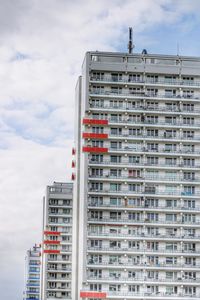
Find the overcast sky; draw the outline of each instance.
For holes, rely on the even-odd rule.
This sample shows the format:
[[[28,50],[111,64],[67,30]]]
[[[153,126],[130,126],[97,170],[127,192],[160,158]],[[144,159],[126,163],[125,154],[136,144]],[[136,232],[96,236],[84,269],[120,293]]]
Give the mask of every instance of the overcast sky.
[[[74,105],[74,90],[77,77],[80,73],[84,53],[89,50],[126,51],[128,26],[133,26],[133,36],[136,47],[134,52],[141,52],[144,47],[151,53],[158,53],[177,54],[177,43],[181,54],[188,55],[200,55],[200,0],[194,0],[72,0],[0,0],[0,128],[1,132],[0,141],[0,198],[0,235],[1,239],[0,248],[0,300],[22,300],[24,265],[24,257],[27,249],[35,243],[41,241],[42,207],[42,198],[45,192],[45,186],[55,181],[65,181],[71,178],[71,149],[73,145]]]

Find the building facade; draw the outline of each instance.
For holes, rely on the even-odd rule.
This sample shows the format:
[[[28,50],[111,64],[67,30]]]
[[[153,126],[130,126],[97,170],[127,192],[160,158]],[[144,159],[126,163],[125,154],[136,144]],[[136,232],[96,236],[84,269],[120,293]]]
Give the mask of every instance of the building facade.
[[[28,250],[25,259],[25,288],[24,292],[23,297],[24,300],[37,299],[37,300],[41,299],[40,296],[40,284],[41,264],[41,245],[39,245],[35,244],[32,249]]]
[[[46,196],[44,200],[44,216],[43,223],[44,233],[42,255],[42,280],[41,284],[42,288],[42,300],[65,299],[72,299],[71,294],[72,268],[72,195],[73,183],[66,183],[54,182],[53,186],[48,186]]]
[[[74,198],[74,217],[78,222],[75,232],[76,240],[74,275],[77,279],[73,283],[73,299],[152,299],[186,299],[200,299],[200,58],[160,55],[148,55],[145,50],[142,54],[88,52],[84,60],[82,74],[78,81],[76,92],[76,176]]]

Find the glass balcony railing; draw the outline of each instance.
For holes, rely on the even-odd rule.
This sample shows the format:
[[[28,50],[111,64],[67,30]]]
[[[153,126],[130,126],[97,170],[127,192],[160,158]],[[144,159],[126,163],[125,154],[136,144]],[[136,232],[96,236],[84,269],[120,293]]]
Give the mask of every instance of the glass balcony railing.
[[[195,284],[199,284],[200,282],[200,278],[183,278],[179,277],[171,279],[167,278],[149,278],[145,276],[132,277],[116,276],[111,277],[107,276],[96,276],[88,275],[87,278],[87,280],[101,281],[110,282],[108,281],[115,282],[124,282],[124,280],[127,284],[129,282],[131,283],[136,281],[137,283],[138,281],[145,282],[155,282],[160,284],[164,282],[165,283],[182,284],[186,282],[189,283]]]
[[[149,263],[145,263],[141,262],[142,263],[132,262],[128,262],[124,261],[122,262],[118,261],[114,262],[106,261],[96,262],[98,261],[89,260],[87,264],[89,267],[93,267],[95,265],[97,266],[101,266],[110,268],[114,267],[121,268],[125,269],[124,268],[125,265],[128,270],[128,268],[133,269],[157,269],[194,269],[199,269],[200,268],[200,264],[189,264],[179,263],[169,264],[164,262],[160,263],[152,263],[154,262]]]
[[[183,196],[190,197],[196,197],[200,195],[200,192],[195,192],[177,191],[172,191],[174,190],[168,191],[160,191],[155,189],[149,190],[138,190],[132,191],[123,189],[121,190],[104,189],[104,190],[90,188],[88,192],[90,193],[109,194],[114,194],[133,195],[151,195],[170,196],[177,196],[179,197]]]
[[[124,247],[123,248],[119,247],[105,247],[101,246],[97,247],[98,246],[92,247],[93,246],[88,246],[87,249],[93,251],[101,251],[106,252],[104,251],[113,252],[124,252],[143,253],[156,253],[154,254],[165,253],[171,255],[179,255],[190,254],[190,256],[198,256],[200,255],[200,251],[198,250],[191,251],[182,249],[178,250],[171,250],[163,248],[157,249],[150,249],[140,248],[140,249]]]
[[[179,225],[185,226],[192,225],[196,225],[196,226],[200,224],[200,221],[198,220],[192,220],[188,221],[183,219],[184,220],[151,220],[147,218],[141,218],[138,220],[131,219],[125,218],[116,219],[112,218],[93,218],[89,217],[88,220],[88,222],[102,223],[111,223],[115,224],[126,223],[132,223],[130,224],[137,223],[137,224],[144,223],[149,223],[153,224],[154,223],[159,225],[160,224],[173,224],[177,226],[181,226]]]
[[[143,292],[132,292],[134,291],[129,292],[123,291],[124,292],[117,290],[119,291],[112,291],[104,289],[103,288],[103,293],[107,294],[106,295],[106,298],[117,299],[146,299],[152,300],[155,299],[167,299],[165,300],[174,299],[178,299],[183,300],[181,299],[187,300],[200,299],[200,295],[199,293],[195,294],[196,293],[191,294],[187,294],[182,291],[179,293],[158,292],[147,291]],[[88,287],[81,290],[84,291],[84,290],[88,292]],[[92,293],[95,291],[91,291]],[[97,293],[99,293],[98,290]]]
[[[200,179],[191,178],[191,179],[180,176],[172,177],[162,176],[156,175],[158,176],[150,176],[146,175],[142,176],[137,176],[123,175],[123,176],[118,174],[117,176],[111,175],[113,174],[109,174],[107,175],[91,175],[87,176],[92,180],[96,179],[100,180],[103,179],[114,181],[112,180],[123,181],[137,181],[141,182],[146,181],[153,181],[172,182],[198,182],[200,185]]]
[[[107,203],[101,202],[102,203],[90,202],[89,200],[88,205],[88,207],[97,207],[101,208],[102,207],[114,209],[113,208],[127,209],[131,209],[152,210],[164,210],[169,211],[167,210],[178,211],[200,211],[200,206],[191,207],[185,206],[181,206],[179,205],[175,206],[159,205],[151,205],[147,203],[141,204],[142,205],[132,204],[127,202],[125,203],[124,201],[120,203],[116,203],[115,205],[111,203]]]
[[[183,136],[185,135],[178,135],[174,136],[169,134],[164,134],[166,133],[155,135],[156,136],[151,136],[141,132],[141,134],[135,135],[131,134],[133,135],[126,133],[128,134],[111,134],[107,137],[110,138],[118,138],[135,139],[140,139],[145,140],[143,139],[148,139],[152,140],[153,139],[154,141],[159,139],[163,140],[180,140],[195,141],[195,140],[200,141],[200,136],[198,135],[192,136],[194,135]]]
[[[90,95],[94,95],[113,96],[126,97],[144,99],[142,98],[146,98],[167,99],[172,99],[189,100],[187,99],[194,100],[198,100],[200,99],[199,96],[192,94],[166,94],[168,93],[162,94],[157,93],[139,92],[131,91],[113,90],[108,91],[106,90],[91,90],[90,93]]]
[[[192,86],[196,87],[200,87],[200,83],[199,81],[191,80],[184,80],[178,79],[174,80],[160,79],[147,79],[149,78],[144,79],[140,78],[142,79],[122,78],[114,78],[107,76],[109,77],[92,77],[91,75],[90,80],[91,82],[95,82],[116,83],[137,84],[142,85],[146,84],[147,85],[156,85],[154,86],[162,85],[183,86],[192,87]]]
[[[126,161],[113,161],[104,159],[103,161],[99,161],[94,159],[90,159],[89,162],[90,164],[101,165],[123,165],[128,166],[131,168],[133,168],[133,166],[142,166],[158,168],[162,167],[167,168],[200,168],[200,164],[194,163],[190,164],[178,163],[180,162],[174,163],[153,163],[141,161],[136,161],[132,162]],[[118,152],[116,151],[123,152],[127,152],[130,150],[124,149],[116,149],[113,151]],[[131,149],[130,151],[132,151]]]
[[[137,120],[137,121],[135,120],[126,118],[118,119],[107,118],[106,121],[107,119],[109,123],[107,124],[117,124],[124,125],[122,124],[134,125],[149,126],[160,127],[160,125],[170,127],[198,127],[199,129],[200,123],[195,122],[190,124],[186,124],[185,122],[179,121],[178,120],[176,121],[171,122],[159,121],[144,120],[145,121]],[[92,119],[90,120],[94,120],[96,119]]]
[[[187,115],[192,114],[198,114],[200,111],[200,110],[196,109],[192,110],[187,110],[182,108],[174,107],[162,107],[160,106],[156,107],[140,105],[141,106],[131,106],[123,104],[121,105],[115,105],[103,104],[105,103],[99,104],[91,103],[90,105],[90,109],[97,109],[104,110],[102,109],[109,110],[117,110],[134,112],[137,111],[142,111],[148,112],[148,111],[156,113],[156,112],[169,113],[169,112],[177,114],[183,114]]]
[[[105,237],[103,238],[109,237],[116,237],[122,239],[124,238],[131,239],[138,239],[142,240],[147,239],[152,240],[150,239],[161,240],[184,240],[193,240],[195,239],[200,241],[200,235],[183,235],[179,234],[175,235],[163,234],[156,234],[140,233],[128,234],[117,233],[117,236],[116,235],[116,233],[98,232],[88,232],[88,237],[93,237],[95,236],[100,237]]]

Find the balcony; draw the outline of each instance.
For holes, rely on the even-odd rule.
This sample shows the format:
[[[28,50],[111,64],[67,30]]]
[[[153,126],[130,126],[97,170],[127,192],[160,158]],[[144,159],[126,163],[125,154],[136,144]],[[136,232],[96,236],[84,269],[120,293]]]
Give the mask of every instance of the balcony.
[[[155,115],[156,113],[163,114],[168,114],[170,111],[170,114],[175,115],[182,115],[180,114],[187,115],[193,114],[195,115],[199,115],[200,110],[197,109],[193,110],[187,110],[180,108],[170,108],[163,106],[164,107],[159,106],[157,107],[147,106],[149,105],[131,106],[131,107],[127,104],[126,106],[125,102],[123,105],[117,105],[99,104],[95,104],[91,103],[90,106],[91,111],[93,109],[102,111],[105,110],[105,112],[110,111],[114,111],[118,110],[123,112],[132,112],[130,113],[137,111],[142,113],[145,112],[153,112]]]
[[[124,211],[122,210],[133,211],[133,210],[136,211],[161,211],[165,210],[167,213],[167,211],[180,212],[199,212],[200,210],[200,206],[191,207],[178,205],[177,206],[157,205],[151,205],[147,203],[141,204],[142,205],[133,204],[129,204],[126,199],[126,201],[122,200],[124,201],[115,205],[114,205],[111,203],[106,203],[100,202],[102,203],[96,203],[88,202],[88,208],[93,208],[103,210],[101,209],[112,210],[119,210]]]
[[[191,270],[200,268],[200,264],[183,264],[185,263],[179,264],[181,263],[173,264],[166,264],[165,262],[159,263],[152,263],[154,262],[149,263],[145,263],[125,262],[111,262],[107,261],[97,262],[90,260],[89,260],[87,264],[88,267],[93,268],[100,268],[98,267],[109,269],[120,269],[124,270],[124,266],[128,271],[129,269],[134,270],[139,270],[143,269],[152,270],[181,270],[186,269],[186,270],[190,269]]]
[[[163,183],[165,182],[182,183],[193,183],[200,184],[200,179],[194,179],[196,178],[187,179],[182,176],[171,177],[163,176],[159,176],[159,173],[156,178],[156,176],[151,176],[147,175],[141,176],[119,175],[115,176],[111,174],[105,175],[91,175],[89,174],[88,176],[89,180],[93,180],[93,181],[97,180],[100,181],[104,181],[109,182],[107,181],[118,182],[153,182],[159,182]]]
[[[116,233],[98,232],[88,232],[88,238],[92,238],[97,237],[103,239],[113,239],[122,240],[126,239],[131,240],[150,240],[163,241],[174,240],[178,241],[187,240],[192,241],[196,240],[196,242],[199,242],[200,240],[200,235],[180,235],[158,234],[138,233],[130,234],[126,233],[128,234],[117,233],[117,236]]]
[[[111,218],[94,218],[88,217],[88,223],[103,224],[145,224],[149,225],[150,224],[154,224],[168,226],[180,227],[180,226],[184,227],[186,226],[199,227],[200,221],[192,220],[194,221],[176,220],[169,220],[171,221],[165,220],[151,220],[147,218],[141,218],[138,220],[128,219],[128,217],[126,218],[115,219]]]
[[[108,138],[113,139],[117,139],[136,140],[148,140],[152,141],[152,139],[155,141],[160,141],[158,140],[164,141],[162,140],[168,141],[166,140],[172,141],[170,140],[183,141],[190,141],[193,143],[197,141],[200,142],[200,136],[198,135],[188,135],[190,136],[178,135],[178,134],[175,136],[167,134],[165,132],[162,134],[160,134],[153,136],[148,135],[142,132],[140,132],[142,133],[137,135],[125,134],[112,134],[108,136]]]
[[[126,277],[118,276],[114,277],[104,276],[104,277],[88,275],[87,278],[88,281],[99,281],[107,283],[108,282],[116,283],[121,282],[125,282],[128,284],[132,284],[133,282],[142,283],[153,283],[157,285],[169,284],[172,285],[182,285],[186,283],[189,285],[199,285],[200,281],[200,279],[198,278],[190,278],[192,279],[178,277],[178,278],[169,279],[167,278],[149,278],[145,276],[131,277]]]
[[[119,190],[103,189],[102,190],[98,189],[94,189],[90,188],[91,189],[87,192],[90,194],[98,194],[105,195],[109,194],[118,195],[138,195],[142,196],[146,195],[151,196],[153,195],[163,197],[161,196],[174,197],[195,197],[193,198],[199,197],[200,193],[200,192],[196,192],[192,193],[193,192],[179,191],[159,191],[155,189],[143,190],[139,190],[131,191],[123,189]]]
[[[128,85],[141,85],[143,86],[144,84],[148,86],[163,86],[163,85],[167,86],[188,87],[192,88],[192,87],[196,88],[200,88],[200,83],[199,81],[189,80],[183,80],[179,79],[173,80],[159,79],[153,80],[155,79],[150,79],[146,78],[146,79],[141,78],[141,79],[117,78],[112,78],[112,76],[105,76],[101,78],[93,77],[91,75],[90,80],[92,82],[108,84],[118,84],[122,83],[124,86],[124,83]]]
[[[177,294],[161,293],[163,292],[154,293],[150,292],[142,293],[126,292],[128,293],[122,292],[108,292],[107,294],[107,298],[116,299],[123,299],[120,297],[123,297],[127,299],[136,299],[138,300],[138,298],[141,299],[151,299],[149,300],[157,299],[161,300],[166,299],[166,300],[177,299],[184,300],[182,299],[189,300],[196,299],[200,299],[200,294],[194,295],[187,295],[184,293]]]
[[[179,127],[183,128],[184,127],[189,128],[193,127],[197,129],[199,129],[200,125],[200,123],[195,122],[191,124],[186,124],[185,122],[177,120],[172,122],[158,121],[152,122],[154,121],[146,120],[143,121],[139,120],[129,119],[129,117],[126,118],[116,119],[111,118],[107,118],[106,120],[108,125],[119,125],[130,126],[134,125],[138,126],[138,125],[142,126],[153,127],[171,127],[175,128],[175,127],[179,128]],[[92,122],[96,123],[98,121],[103,121],[100,119],[86,119],[88,120],[88,124],[91,124]]]
[[[140,91],[142,92],[135,92],[127,91],[127,92],[119,90],[114,91],[110,90],[109,91],[103,90],[91,90],[90,92],[90,96],[96,96],[96,95],[105,97],[109,97],[113,98],[113,96],[116,98],[120,98],[147,99],[153,99],[160,100],[164,99],[169,100],[176,100],[182,101],[186,100],[186,101],[190,100],[195,101],[199,101],[199,96],[197,96],[190,94],[186,94],[180,95],[182,94],[175,94],[177,95],[172,94],[162,93],[163,94],[155,93],[147,93]]]
[[[103,165],[107,166],[111,165],[116,166],[126,166],[130,168],[142,167],[143,166],[150,168],[157,169],[163,169],[161,168],[170,169],[197,169],[195,168],[199,169],[200,168],[200,164],[195,163],[191,164],[185,164],[177,162],[177,163],[152,163],[141,161],[135,161],[131,163],[132,162],[126,161],[112,161],[105,159],[102,161],[94,160],[90,159],[89,162],[90,165]],[[123,152],[132,152],[131,150],[123,149],[115,149],[114,151],[110,150],[109,149],[109,153],[112,152],[112,153]]]
[[[98,246],[92,247],[93,246],[88,246],[87,249],[89,253],[89,251],[94,252],[108,252],[115,253],[119,252],[124,253],[131,253],[150,254],[161,255],[184,256],[188,256],[199,257],[200,255],[200,251],[194,250],[196,251],[190,251],[182,249],[178,250],[169,250],[164,248],[160,249],[148,249],[144,248],[138,249],[134,248],[122,247],[124,248],[118,247],[105,247],[101,246],[97,247]]]

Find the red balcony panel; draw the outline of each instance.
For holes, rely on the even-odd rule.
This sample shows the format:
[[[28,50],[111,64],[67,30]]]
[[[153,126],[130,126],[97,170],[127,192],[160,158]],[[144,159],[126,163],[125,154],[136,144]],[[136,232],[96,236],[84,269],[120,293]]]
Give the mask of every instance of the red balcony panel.
[[[76,177],[74,173],[72,173],[71,180],[75,180]]]
[[[83,138],[87,138],[102,139],[107,139],[108,138],[108,134],[102,133],[84,133],[82,134]]]
[[[106,153],[108,152],[108,148],[101,147],[97,147],[83,146],[82,150],[83,152],[98,153]]]
[[[80,297],[83,298],[94,298],[105,299],[107,295],[106,293],[102,292],[85,292],[81,291],[80,293]]]
[[[76,165],[74,160],[73,162],[72,160],[72,168],[75,168],[75,164]]]
[[[83,120],[83,124],[87,124],[90,125],[88,124],[99,125],[108,125],[108,120],[96,119],[92,119],[84,118]]]
[[[60,232],[54,231],[44,231],[44,234],[47,235],[60,235]]]
[[[44,240],[44,244],[47,244],[52,245],[50,244],[59,245],[60,243],[60,241],[48,240]]]
[[[60,254],[60,250],[44,250],[44,253],[49,254]]]
[[[72,148],[72,155],[75,155],[76,153],[76,152],[75,148]]]

